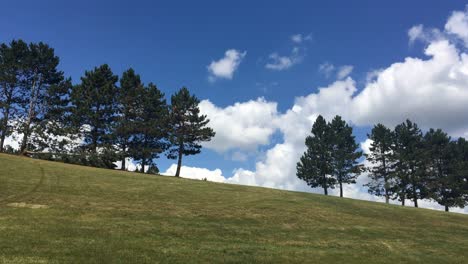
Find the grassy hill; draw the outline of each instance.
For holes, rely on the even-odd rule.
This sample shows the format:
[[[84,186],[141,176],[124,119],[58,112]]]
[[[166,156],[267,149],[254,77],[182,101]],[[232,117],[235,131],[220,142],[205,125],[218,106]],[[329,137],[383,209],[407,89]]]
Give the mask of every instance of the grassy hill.
[[[464,263],[468,262],[468,216],[422,209],[409,208],[319,195],[157,176],[153,176],[63,164],[0,154],[0,263],[208,263],[219,262],[234,263],[271,262],[322,263]]]

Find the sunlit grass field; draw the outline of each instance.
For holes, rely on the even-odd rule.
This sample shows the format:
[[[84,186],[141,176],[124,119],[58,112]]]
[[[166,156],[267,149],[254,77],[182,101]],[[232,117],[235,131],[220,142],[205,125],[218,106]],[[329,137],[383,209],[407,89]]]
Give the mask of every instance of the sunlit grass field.
[[[459,214],[412,208],[312,194],[207,182],[92,168],[24,158],[1,154],[0,159],[0,263],[394,263],[468,263],[468,216]]]

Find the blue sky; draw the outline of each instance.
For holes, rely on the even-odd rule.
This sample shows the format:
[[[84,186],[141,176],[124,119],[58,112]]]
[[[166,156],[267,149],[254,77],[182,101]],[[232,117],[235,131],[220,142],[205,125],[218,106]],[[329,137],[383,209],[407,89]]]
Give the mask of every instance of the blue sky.
[[[450,37],[459,33],[444,28],[453,11],[464,11],[466,3],[462,1],[417,1],[212,1],[10,1],[2,5],[2,14],[0,18],[0,42],[6,42],[20,38],[29,42],[43,41],[53,46],[61,60],[60,67],[76,84],[84,71],[104,63],[109,64],[116,74],[120,74],[129,67],[133,67],[142,77],[145,82],[154,82],[168,97],[182,86],[186,86],[201,99],[205,99],[220,109],[262,97],[265,102],[276,103],[277,117],[292,109],[297,97],[318,93],[318,87],[328,87],[337,81],[337,72],[345,65],[353,66],[350,76],[355,83],[353,97],[366,87],[368,73],[376,70],[389,68],[394,62],[403,62],[406,56],[426,60],[431,58],[423,51],[438,38],[430,33],[432,29],[437,28],[452,41]],[[224,151],[215,148],[205,149],[201,155],[186,159],[184,165],[212,170],[220,168],[224,176],[231,176],[233,170],[240,168],[255,172],[259,162],[265,161],[268,151],[287,140],[283,129],[274,128],[267,136],[267,142],[252,142],[252,148],[232,147]],[[236,50],[242,57],[231,78],[216,78],[210,81],[207,66],[224,58],[226,50]],[[387,122],[385,116],[381,117],[384,123],[392,124],[395,116],[402,119],[416,111],[421,111],[421,121],[424,126],[439,125],[459,136],[461,128],[443,121],[431,123],[422,116],[424,109],[409,104],[408,109],[417,109],[409,113],[397,113]],[[355,133],[359,142],[363,141],[371,123],[379,118],[349,118],[350,122],[357,124]],[[292,66],[281,70],[269,69],[266,65],[273,62],[271,56],[276,53],[280,57],[287,57],[293,60]],[[409,42],[408,30],[416,25],[424,25],[424,30],[416,32],[414,44]],[[163,159],[158,160],[159,168],[164,171],[174,162]],[[334,69],[327,77],[320,65],[333,65]],[[236,151],[249,158],[242,161],[232,157]],[[467,49],[457,42],[457,51],[462,52]],[[301,33],[301,41],[293,41],[292,37]],[[457,112],[458,108],[446,115],[452,115]],[[336,114],[347,115],[338,110]],[[328,105],[341,103],[332,101]]]

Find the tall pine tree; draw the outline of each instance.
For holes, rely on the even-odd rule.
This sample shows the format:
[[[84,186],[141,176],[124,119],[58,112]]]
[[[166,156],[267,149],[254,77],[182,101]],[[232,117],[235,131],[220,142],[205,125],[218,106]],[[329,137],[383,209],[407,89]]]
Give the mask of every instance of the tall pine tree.
[[[297,164],[297,174],[298,178],[305,181],[311,188],[322,187],[325,195],[328,195],[328,189],[334,188],[337,180],[329,175],[333,172],[331,167],[332,157],[331,153],[332,151],[332,147],[330,133],[330,128],[324,118],[320,115],[319,115],[313,125],[311,131],[312,135],[308,136],[305,141],[307,149]]]
[[[150,83],[143,91],[141,95],[142,109],[137,115],[136,122],[136,128],[134,138],[131,142],[129,152],[131,157],[141,165],[141,172],[145,172],[145,168],[148,168],[148,173],[158,171],[156,164],[154,164],[154,159],[158,158],[160,154],[167,150],[169,146],[169,142],[167,141],[169,120],[169,112],[164,95],[154,84]]]
[[[42,133],[40,124],[44,121],[45,117],[44,109],[46,109],[47,99],[51,92],[49,89],[53,89],[64,80],[63,72],[58,70],[59,58],[55,56],[54,49],[43,43],[31,43],[24,64],[24,78],[21,83],[26,91],[27,104],[24,107],[24,114],[21,120],[23,120],[20,131],[23,136],[20,148],[20,152],[24,154],[30,146],[30,137],[32,133]]]
[[[359,146],[356,142],[352,132],[352,128],[338,115],[330,122],[330,138],[332,147],[331,152],[331,164],[332,174],[335,178],[340,190],[340,197],[343,197],[343,184],[353,184],[357,182],[355,180],[362,170],[362,165],[359,164],[358,159],[362,157],[362,152],[358,150]]]
[[[426,180],[425,175],[424,149],[422,132],[417,125],[409,120],[404,123],[397,125],[394,131],[395,134],[392,152],[393,167],[397,182],[393,190],[399,197],[403,206],[406,198],[413,200],[415,207],[418,207],[418,199],[422,199],[427,198]]]
[[[118,89],[117,108],[118,109],[114,134],[116,143],[119,149],[119,156],[121,160],[121,169],[126,170],[126,160],[129,156],[129,148],[135,138],[136,130],[138,127],[137,120],[139,116],[150,109],[145,109],[143,104],[146,94],[142,83],[140,77],[132,68],[123,73],[122,77],[120,80],[120,88]]]
[[[179,177],[182,164],[182,157],[185,155],[193,155],[201,152],[201,147],[200,143],[204,141],[208,141],[215,136],[215,132],[211,128],[207,127],[209,120],[206,115],[201,115],[198,105],[199,105],[199,100],[193,95],[191,95],[187,88],[183,87],[171,97],[171,103],[170,122],[169,135],[170,147],[167,156],[169,158],[178,160],[176,175],[174,176]]]
[[[74,86],[72,91],[71,98],[74,108],[73,119],[75,127],[79,130],[84,143],[81,147],[86,153],[90,154],[92,159],[96,159],[90,165],[98,166],[113,167],[113,161],[114,157],[113,146],[114,141],[113,136],[113,131],[117,114],[117,98],[118,91],[116,85],[119,76],[114,75],[108,65],[105,64],[95,68],[91,71],[86,71],[84,76],[81,79],[81,84]],[[101,157],[106,157],[106,160],[101,160]]]
[[[434,130],[432,129],[425,134],[425,141],[427,148],[427,154],[429,166],[429,182],[428,186],[430,191],[430,196],[441,205],[445,206],[445,211],[448,212],[450,207],[459,207],[463,208],[466,202],[466,188],[465,190],[464,168],[466,165],[463,157],[466,150],[464,144],[464,140],[450,141],[450,137],[445,133],[440,130]]]
[[[25,72],[25,62],[29,53],[28,46],[23,40],[13,40],[8,44],[0,44],[0,109],[1,113],[0,124],[0,152],[4,152],[5,139],[14,132],[13,121],[18,119],[22,105],[24,105],[25,99],[23,87],[21,81],[23,80]]]
[[[387,205],[392,194],[391,192],[393,183],[392,179],[391,162],[393,138],[393,132],[382,124],[376,124],[368,137],[372,142],[370,148],[370,153],[366,155],[366,159],[371,165],[367,169],[369,173],[370,182],[366,185],[369,189],[369,193],[379,196],[384,196]]]

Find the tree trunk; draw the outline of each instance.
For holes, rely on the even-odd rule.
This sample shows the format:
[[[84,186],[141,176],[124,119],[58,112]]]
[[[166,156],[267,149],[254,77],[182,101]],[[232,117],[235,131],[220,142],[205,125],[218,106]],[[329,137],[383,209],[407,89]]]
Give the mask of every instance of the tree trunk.
[[[4,112],[4,118],[3,123],[2,125],[3,129],[0,140],[0,152],[3,152],[4,150],[4,144],[7,132],[8,132],[8,129],[9,113],[10,112],[9,107],[7,107]]]
[[[38,96],[38,92],[39,88],[35,86],[37,81],[35,76],[31,89],[31,95],[29,107],[28,115],[26,123],[24,127],[22,145],[21,143],[20,152],[23,156],[25,154],[27,150],[27,146],[30,134],[30,127],[34,113],[34,110],[35,106]]]
[[[446,204],[445,207],[445,212],[449,212],[449,208]]]
[[[126,159],[125,156],[122,160],[121,166],[121,170],[126,170],[126,166],[125,161],[126,163]]]
[[[386,164],[386,160],[384,157],[382,161],[383,161],[384,177],[385,196],[385,200],[386,204],[389,204],[389,199],[388,186],[387,171]],[[381,152],[382,156],[386,154],[383,153],[385,152],[383,151]]]
[[[405,206],[405,199],[403,196],[401,199],[401,205],[404,206]]]
[[[145,172],[144,169],[146,165],[146,161],[143,157],[141,165],[142,165],[142,166],[140,170],[141,173],[144,173]]]
[[[175,177],[180,177],[180,173],[182,162],[183,151],[183,147],[182,143],[179,147],[178,159],[178,163]]]
[[[418,207],[418,202],[416,188],[414,187],[414,183],[413,185],[413,189],[412,187],[413,191],[412,189],[413,195],[414,207],[418,208],[416,207]]]
[[[328,195],[328,190],[326,175],[323,175],[323,182],[322,186],[324,190],[324,195]]]
[[[342,199],[343,195],[343,191],[342,182],[339,183],[340,187],[340,196]]]
[[[123,154],[121,166],[121,170],[126,170],[126,166],[125,168],[126,164],[125,165],[126,161],[126,147],[127,143],[125,142],[122,147],[122,154]]]

